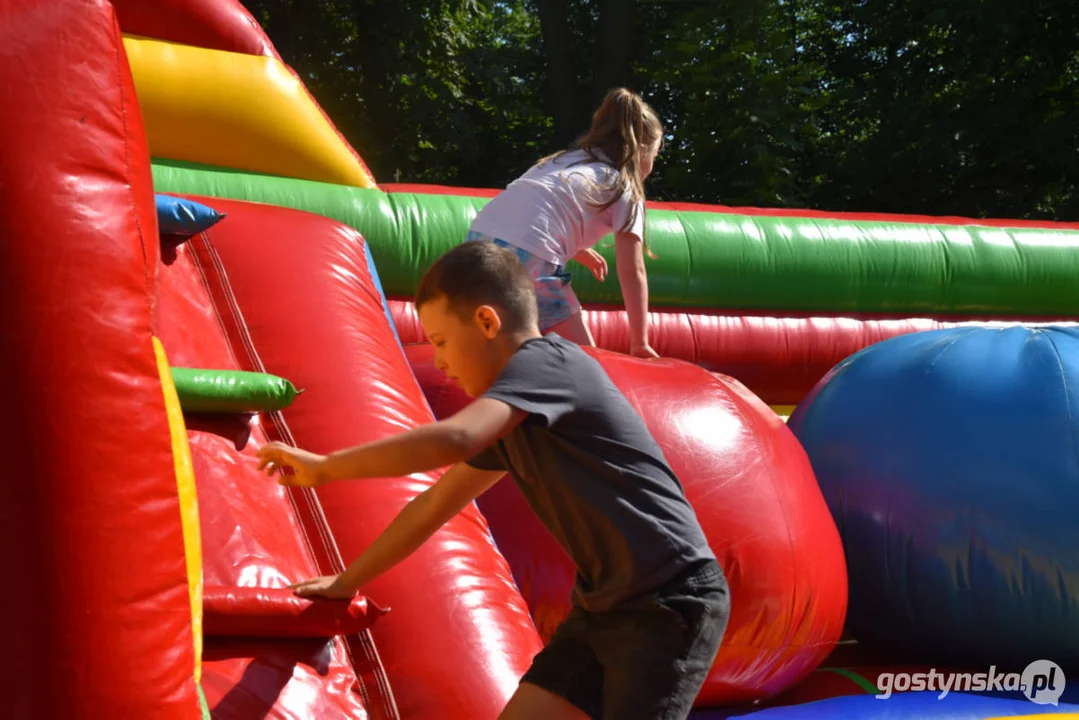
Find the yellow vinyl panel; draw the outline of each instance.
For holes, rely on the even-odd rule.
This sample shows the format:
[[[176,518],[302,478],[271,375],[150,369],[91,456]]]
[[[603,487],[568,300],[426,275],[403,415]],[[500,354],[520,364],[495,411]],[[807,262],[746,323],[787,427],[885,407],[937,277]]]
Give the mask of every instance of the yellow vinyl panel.
[[[153,344],[164,395],[166,410],[170,431],[181,517],[192,619],[195,664],[194,673],[195,682],[199,684],[201,677],[201,659],[203,642],[202,625],[203,604],[202,597],[202,565],[201,540],[196,490],[189,444],[182,411],[164,348],[158,338],[154,336]]]
[[[358,155],[336,130],[293,71],[273,58],[207,49],[163,41],[124,36],[124,44],[130,64],[152,156],[156,157],[323,182],[362,187],[375,187],[374,177]]]

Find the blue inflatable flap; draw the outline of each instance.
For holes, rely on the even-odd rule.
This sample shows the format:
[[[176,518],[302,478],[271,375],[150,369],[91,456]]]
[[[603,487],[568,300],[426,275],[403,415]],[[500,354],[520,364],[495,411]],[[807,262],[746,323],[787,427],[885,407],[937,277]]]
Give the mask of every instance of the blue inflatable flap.
[[[189,200],[161,194],[157,194],[155,198],[159,229],[161,235],[189,237],[204,231],[224,219],[225,215],[205,205]]]

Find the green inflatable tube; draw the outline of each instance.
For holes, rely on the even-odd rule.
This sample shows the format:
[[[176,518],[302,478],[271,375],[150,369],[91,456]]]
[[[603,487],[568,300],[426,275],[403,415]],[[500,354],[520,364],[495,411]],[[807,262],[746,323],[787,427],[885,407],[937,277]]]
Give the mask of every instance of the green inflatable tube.
[[[249,413],[280,410],[288,407],[299,393],[292,383],[282,378],[265,373],[187,368],[171,368],[172,374],[182,410],[190,412],[223,413]]]
[[[197,683],[197,687],[200,706],[200,716],[201,720],[212,720],[212,717],[206,697],[203,689],[201,683]]]
[[[746,215],[731,213],[653,209],[648,211],[646,237],[659,259],[648,261],[650,303],[655,307],[836,312],[951,313],[993,315],[1079,316],[1079,293],[1074,292],[1075,277],[1079,277],[1079,230],[1000,227]],[[357,229],[369,243],[386,295],[410,298],[423,271],[443,252],[464,240],[470,221],[488,199],[453,195],[394,193],[157,161],[152,168],[157,191],[247,200],[300,209],[329,217]],[[606,282],[600,284],[581,266],[571,262],[574,288],[583,303],[621,303],[610,236],[598,248],[613,268]]]

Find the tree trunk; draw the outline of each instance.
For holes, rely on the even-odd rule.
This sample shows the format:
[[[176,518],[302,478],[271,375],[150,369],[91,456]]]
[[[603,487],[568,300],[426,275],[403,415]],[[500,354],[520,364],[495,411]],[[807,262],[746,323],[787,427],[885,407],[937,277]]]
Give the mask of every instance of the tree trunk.
[[[598,36],[592,90],[592,110],[596,107],[609,90],[628,85],[631,77],[631,64],[633,53],[633,25],[635,0],[602,0],[600,6]]]
[[[572,61],[572,44],[567,19],[566,0],[537,0],[537,4],[548,67],[548,81],[552,113],[554,120],[554,140],[557,145],[565,146],[572,142],[581,130],[578,124],[578,84]]]

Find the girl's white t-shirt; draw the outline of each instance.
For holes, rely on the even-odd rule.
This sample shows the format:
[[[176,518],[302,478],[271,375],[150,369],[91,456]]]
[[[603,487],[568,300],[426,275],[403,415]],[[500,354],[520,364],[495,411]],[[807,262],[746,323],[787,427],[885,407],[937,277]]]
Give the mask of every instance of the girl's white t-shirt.
[[[589,202],[605,202],[617,172],[611,165],[591,160],[586,151],[576,150],[533,167],[485,205],[475,217],[470,230],[497,238],[551,263],[562,265],[581,250],[592,247],[608,234],[624,226],[633,203],[629,189],[609,208],[601,210]],[[633,225],[627,231],[644,240],[644,203],[639,201]]]

